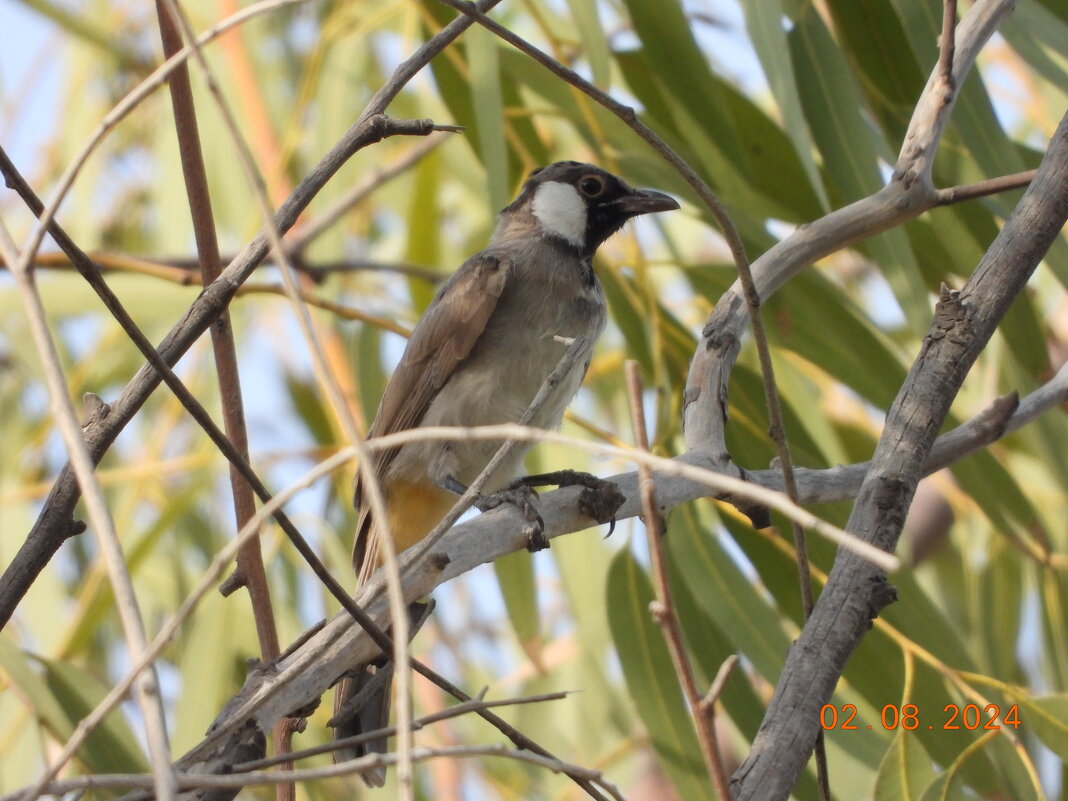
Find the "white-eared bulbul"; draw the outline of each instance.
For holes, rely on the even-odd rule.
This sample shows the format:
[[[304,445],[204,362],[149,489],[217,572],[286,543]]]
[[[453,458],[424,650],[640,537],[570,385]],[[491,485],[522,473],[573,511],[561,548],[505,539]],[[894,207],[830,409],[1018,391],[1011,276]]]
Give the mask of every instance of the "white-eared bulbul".
[[[478,426],[518,421],[566,349],[555,337],[596,339],[606,326],[605,296],[591,264],[596,248],[634,216],[679,208],[677,201],[660,192],[633,189],[620,179],[594,165],[565,160],[533,171],[515,201],[504,209],[488,248],[468,259],[439,290],[414,329],[382,399],[367,436],[374,437],[423,426]],[[484,441],[427,441],[378,452],[373,466],[383,492],[394,546],[399,553],[425,537],[490,460],[501,443]],[[354,501],[359,514],[352,561],[361,583],[381,564],[378,539],[380,529],[372,518],[361,480],[357,480]],[[532,423],[546,429],[558,427],[589,366],[588,360],[571,370]],[[387,725],[388,686],[384,703],[364,703],[359,714],[332,721],[338,738]],[[491,493],[516,477],[529,444],[521,445],[485,486]],[[335,695],[335,712],[365,684],[366,676],[344,679]],[[384,751],[384,741],[342,752],[338,758],[358,756],[367,750]],[[369,784],[380,785],[384,776],[364,774]]]

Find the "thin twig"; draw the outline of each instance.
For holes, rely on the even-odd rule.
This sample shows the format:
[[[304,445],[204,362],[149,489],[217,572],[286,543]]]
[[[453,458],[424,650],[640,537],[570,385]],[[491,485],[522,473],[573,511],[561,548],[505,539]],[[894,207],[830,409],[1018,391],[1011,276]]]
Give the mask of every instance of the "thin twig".
[[[639,484],[656,598],[650,609],[653,617],[662,630],[679,682],[689,705],[698,742],[711,780],[721,801],[730,801],[731,797],[727,774],[721,760],[714,725],[714,704],[704,705],[685,646],[674,603],[662,542],[664,534],[663,519],[656,504],[655,485],[651,471],[647,465],[639,464]],[[639,367],[636,361],[627,361],[625,367],[634,434],[637,446],[644,452],[649,452],[649,446]]]
[[[152,262],[137,258],[123,256],[91,254],[91,258],[104,272],[115,271],[131,272],[156,278],[183,286],[204,286],[202,277],[182,267]],[[367,313],[355,308],[326,298],[301,288],[298,295],[303,303],[325,310],[342,319],[361,322],[406,338],[410,335],[411,329],[389,318]],[[323,265],[321,271],[318,266],[297,268],[303,273],[315,277],[331,273],[365,269],[396,272],[422,278],[427,276],[422,272],[412,272],[402,265],[375,264],[352,262],[336,262]],[[241,285],[235,292],[235,297],[262,294],[281,296],[288,299],[289,295],[284,286],[250,281]],[[40,254],[33,269],[74,269],[70,260],[62,253]]]
[[[45,311],[33,279],[4,226],[0,225],[0,256],[12,272],[25,310],[50,397],[50,405],[81,488],[100,552],[106,567],[131,661],[136,661],[147,647],[145,630],[132,580],[127,569],[120,542],[101,487],[94,472],[94,463],[82,438],[81,427],[70,399],[58,352],[49,329]],[[173,801],[176,792],[170,757],[162,699],[154,667],[147,665],[135,675],[134,690],[140,711],[144,719],[153,777],[153,786],[159,801]],[[23,801],[32,801],[38,796],[27,792]]]
[[[168,85],[172,103],[181,164],[194,233],[202,282],[206,285],[216,279],[221,271],[220,255],[188,66],[184,62],[171,76]],[[221,401],[224,431],[236,450],[246,462],[250,461],[246,426],[235,340],[229,311],[225,310],[211,328],[211,338]],[[262,661],[270,664],[280,653],[279,641],[259,538],[251,538],[239,551],[232,583],[221,586],[223,595],[242,585],[248,590]],[[255,496],[250,486],[235,466],[231,465],[229,471],[237,530],[241,528],[255,515]],[[164,0],[156,0],[156,11],[164,54],[168,59],[182,47],[182,37]],[[287,724],[283,720],[274,729],[274,747],[279,755],[288,750]],[[279,785],[276,801],[291,801],[294,796],[294,786]]]
[[[570,694],[567,690],[491,701],[484,700],[481,693],[475,698],[421,717],[412,721],[411,725],[414,732],[434,723],[491,708],[541,703],[565,698]],[[232,769],[236,773],[258,770],[279,764],[285,760],[298,760],[331,752],[384,737],[394,736],[397,730],[397,726],[388,726],[324,744],[292,752],[284,757],[276,757],[235,764]]]
[[[34,260],[48,227],[89,157],[120,121],[168,79],[171,73],[190,57],[192,48],[186,47],[158,67],[117,103],[106,115],[68,166],[61,177],[51,199],[47,203],[22,252],[21,257],[27,265]],[[307,0],[263,0],[224,20],[203,34],[197,41],[198,45],[202,45],[218,37],[228,30],[252,18],[279,8],[300,3]]]
[[[92,251],[88,254],[105,271],[131,272],[164,279],[185,286],[204,285],[199,275],[199,259],[184,257],[166,258],[146,257],[121,253]],[[317,284],[322,284],[328,275],[358,272],[394,273],[423,280],[433,284],[439,284],[446,276],[439,272],[419,265],[401,262],[388,262],[357,258],[328,260],[309,262],[298,257],[287,242],[287,249],[292,254],[294,267]],[[66,268],[72,265],[60,252],[39,252],[32,269],[47,268]],[[221,257],[222,262],[229,263],[235,259],[234,253]],[[263,265],[273,265],[273,260],[269,256],[264,260]],[[250,282],[246,282],[241,289],[254,285]]]
[[[721,695],[724,688],[732,673],[739,661],[738,654],[730,654],[721,665],[708,691],[702,699],[701,702],[702,707],[712,707]]]
[[[208,285],[221,273],[220,256],[188,67],[184,62],[172,75],[168,84],[171,96],[182,167],[197,249],[202,283]],[[231,319],[228,311],[224,311],[210,329],[222,404],[224,431],[242,457],[249,462],[248,439],[245,424],[238,363]],[[238,554],[235,586],[245,586],[249,592],[263,661],[268,662],[278,656],[280,649],[259,542],[252,539]],[[231,466],[230,475],[237,527],[243,527],[255,512],[255,499],[251,488],[237,470]],[[157,0],[156,8],[165,57],[171,57],[181,48],[182,38],[162,0]]]
[[[370,170],[353,186],[316,217],[308,222],[286,240],[286,247],[289,253],[296,254],[303,252],[312,242],[331,227],[355,206],[365,199],[380,187],[418,164],[421,160],[447,140],[448,136],[432,136],[412,148],[393,164]]]
[[[234,539],[219,551],[201,576],[200,581],[176,612],[164,623],[150,644],[135,658],[125,676],[119,680],[90,713],[81,719],[58,755],[24,796],[27,800],[38,797],[49,783],[81,747],[87,738],[126,697],[135,680],[159,655],[171,641],[202,600],[216,585],[221,575],[242,546],[252,538],[258,536],[261,527],[286,501],[320,477],[338,468],[355,457],[353,449],[344,449],[310,469],[296,481],[277,495],[266,500],[263,506],[237,534]]]
[[[1013,190],[1024,188],[1030,184],[1038,170],[1033,169],[1016,173],[967,184],[936,190],[935,206],[943,206]]]
[[[952,93],[954,86],[953,73],[955,49],[955,30],[957,22],[957,0],[943,0],[943,19],[940,35],[938,40],[939,56],[937,70],[948,92]]]
[[[183,791],[207,789],[237,789],[249,785],[264,785],[293,781],[309,781],[345,776],[396,764],[398,760],[395,754],[371,754],[364,757],[325,767],[297,770],[290,772],[261,772],[234,774],[186,773],[178,776],[178,788]],[[481,746],[451,746],[436,748],[414,748],[411,756],[413,763],[439,758],[451,759],[497,757],[519,761],[571,776],[579,776],[601,788],[617,801],[625,801],[621,792],[598,771],[585,768],[524,750],[511,749],[501,745]],[[152,789],[151,778],[141,774],[97,774],[51,783],[44,788],[49,795],[60,795],[88,789]],[[17,793],[0,797],[0,801],[18,801]]]

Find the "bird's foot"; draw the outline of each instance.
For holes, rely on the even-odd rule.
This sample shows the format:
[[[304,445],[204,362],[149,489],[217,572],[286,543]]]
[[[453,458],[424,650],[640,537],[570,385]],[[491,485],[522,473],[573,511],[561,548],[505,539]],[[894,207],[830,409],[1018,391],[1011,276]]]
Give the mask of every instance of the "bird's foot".
[[[549,547],[549,541],[544,532],[544,522],[533,502],[538,497],[536,492],[528,483],[514,482],[498,492],[481,498],[474,505],[483,513],[504,504],[510,504],[518,508],[528,524],[523,530],[528,540],[526,548],[532,553]]]
[[[514,482],[512,486],[522,484],[529,487],[553,485],[561,487],[570,486],[580,486],[585,487],[577,500],[580,512],[601,524],[609,523],[609,530],[606,537],[613,533],[615,525],[615,513],[626,499],[615,483],[582,471],[562,470],[553,472],[523,477]]]

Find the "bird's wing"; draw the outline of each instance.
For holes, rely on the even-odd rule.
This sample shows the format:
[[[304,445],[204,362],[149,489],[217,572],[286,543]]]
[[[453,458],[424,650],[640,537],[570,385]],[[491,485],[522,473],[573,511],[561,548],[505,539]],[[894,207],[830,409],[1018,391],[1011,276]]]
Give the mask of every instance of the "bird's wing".
[[[442,287],[412,332],[403,355],[386,389],[368,436],[382,436],[417,426],[437,394],[447,382],[454,371],[468,356],[484,330],[504,287],[511,264],[506,254],[490,250],[479,253],[467,260]],[[361,481],[357,476],[354,501],[359,517],[353,556],[354,567],[359,571],[369,544],[370,517]],[[379,452],[374,461],[377,475],[382,477],[399,448]]]

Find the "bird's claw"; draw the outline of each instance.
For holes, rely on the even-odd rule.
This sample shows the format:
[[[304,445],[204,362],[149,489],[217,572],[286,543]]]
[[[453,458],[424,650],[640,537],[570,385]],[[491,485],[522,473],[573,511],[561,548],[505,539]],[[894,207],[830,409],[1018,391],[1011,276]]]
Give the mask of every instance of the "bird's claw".
[[[537,492],[528,484],[519,481],[511,484],[499,492],[480,498],[474,506],[483,513],[504,504],[511,504],[520,510],[528,524],[523,530],[528,540],[526,549],[532,553],[549,547],[549,541],[544,532],[544,522],[533,501],[538,497]]]
[[[537,486],[554,485],[561,487],[570,486],[580,486],[584,488],[578,499],[578,508],[581,513],[601,524],[610,524],[606,537],[613,533],[615,525],[615,514],[626,499],[615,483],[598,477],[586,472],[571,470],[562,470],[555,472],[524,477],[514,482]]]
[[[618,487],[614,482],[599,479],[597,486],[586,485],[579,497],[578,504],[580,512],[602,524],[607,523],[609,527],[605,539],[613,533],[616,522],[615,514],[626,499]]]

